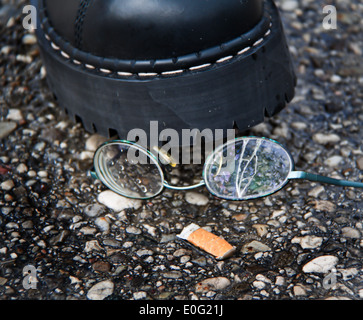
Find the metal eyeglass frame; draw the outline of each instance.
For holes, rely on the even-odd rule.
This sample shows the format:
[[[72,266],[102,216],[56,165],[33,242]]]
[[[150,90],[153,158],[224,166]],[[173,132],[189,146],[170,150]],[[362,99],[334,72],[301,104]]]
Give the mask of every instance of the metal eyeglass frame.
[[[270,195],[282,189],[291,179],[300,179],[346,187],[363,188],[363,183],[337,179],[301,171],[295,171],[295,165],[291,154],[278,142],[267,138],[250,136],[237,138],[218,147],[208,156],[203,169],[203,178],[199,183],[188,186],[175,186],[168,183],[164,178],[163,165],[159,159],[151,152],[145,148],[133,142],[122,140],[114,140],[103,144],[96,151],[94,157],[94,171],[90,172],[92,177],[101,180],[102,183],[115,192],[125,197],[140,199],[149,199],[161,193],[164,188],[176,190],[189,190],[204,186],[216,197],[229,200],[243,200],[259,198]],[[132,177],[136,170],[140,169],[143,164],[130,161],[124,153],[130,151],[145,157],[150,172],[142,170],[137,177]],[[152,179],[160,180],[155,182],[155,189],[152,193],[146,186]],[[126,164],[131,167],[128,173],[121,172]],[[125,157],[123,162],[117,163],[121,156]],[[123,186],[132,184],[132,190]],[[149,189],[154,187],[148,185]]]

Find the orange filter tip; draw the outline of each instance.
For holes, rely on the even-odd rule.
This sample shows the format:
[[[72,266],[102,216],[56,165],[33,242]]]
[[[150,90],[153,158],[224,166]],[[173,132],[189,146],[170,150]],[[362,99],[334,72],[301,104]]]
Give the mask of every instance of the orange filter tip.
[[[178,236],[178,237],[187,241],[199,248],[214,256],[218,260],[222,260],[227,258],[231,256],[235,252],[236,248],[234,247],[225,240],[193,223],[183,229],[183,230]]]

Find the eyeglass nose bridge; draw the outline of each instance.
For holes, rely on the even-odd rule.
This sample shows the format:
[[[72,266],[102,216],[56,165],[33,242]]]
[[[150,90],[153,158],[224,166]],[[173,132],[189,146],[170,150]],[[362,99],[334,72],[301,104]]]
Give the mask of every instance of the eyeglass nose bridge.
[[[182,191],[190,190],[195,189],[200,187],[205,186],[205,182],[206,181],[202,180],[198,183],[193,185],[185,186],[175,186],[171,185],[167,182],[164,179],[164,187],[169,188],[167,189]]]

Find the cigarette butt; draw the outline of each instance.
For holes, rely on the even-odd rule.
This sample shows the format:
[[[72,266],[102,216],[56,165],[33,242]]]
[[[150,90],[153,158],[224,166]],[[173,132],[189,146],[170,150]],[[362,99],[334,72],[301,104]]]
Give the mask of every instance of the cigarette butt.
[[[231,256],[235,252],[236,248],[231,245],[223,239],[207,231],[199,226],[195,224],[190,224],[189,226],[185,227],[178,237],[185,240],[209,253],[210,254],[216,257],[217,260],[222,260]]]

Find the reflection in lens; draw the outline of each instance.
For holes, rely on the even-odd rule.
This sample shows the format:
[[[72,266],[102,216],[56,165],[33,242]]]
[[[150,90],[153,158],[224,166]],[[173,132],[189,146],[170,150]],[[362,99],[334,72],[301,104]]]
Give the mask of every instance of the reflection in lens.
[[[141,147],[132,144],[127,142],[116,141],[104,145],[96,151],[94,164],[96,172],[101,181],[109,188],[118,193],[127,197],[141,199],[149,198],[155,196],[160,193],[163,187],[163,173],[157,161],[154,157]]]
[[[208,158],[204,168],[204,177],[206,185],[210,192],[218,197],[231,200],[243,200],[256,198],[269,195],[281,189],[287,182],[290,171],[293,170],[293,161],[287,151],[278,143],[268,139],[262,138],[249,137],[247,138],[240,138],[223,145],[219,148]]]

